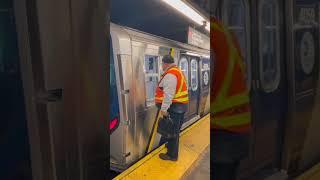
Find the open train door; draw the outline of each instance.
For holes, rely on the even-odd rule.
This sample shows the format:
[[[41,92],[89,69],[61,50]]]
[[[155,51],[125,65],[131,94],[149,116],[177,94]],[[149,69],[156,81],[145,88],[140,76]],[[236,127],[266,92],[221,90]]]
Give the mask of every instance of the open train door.
[[[30,149],[32,176],[32,180],[75,179],[105,179],[107,167],[109,163],[105,162],[107,155],[108,132],[107,85],[107,56],[108,45],[105,31],[106,29],[107,1],[98,0],[14,0],[14,6],[21,71],[24,93]]]

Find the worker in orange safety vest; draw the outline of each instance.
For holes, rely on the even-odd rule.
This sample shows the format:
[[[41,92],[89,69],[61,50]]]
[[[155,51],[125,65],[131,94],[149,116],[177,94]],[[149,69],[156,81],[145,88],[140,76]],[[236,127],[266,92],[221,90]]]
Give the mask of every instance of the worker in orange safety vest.
[[[188,90],[187,86],[186,79],[183,73],[175,63],[174,65],[174,58],[170,55],[165,55],[162,59],[162,66],[164,73],[163,73],[156,89],[155,96],[155,100],[156,104],[159,109],[159,118],[169,115],[173,122],[174,126],[175,137],[169,138],[161,137],[160,144],[168,142],[166,146],[168,150],[167,153],[160,153],[159,157],[164,160],[178,161],[179,143],[179,135],[180,129],[184,119],[184,115],[188,108],[189,99],[188,94]]]
[[[211,89],[211,142],[212,150],[211,165],[214,180],[235,180],[237,176],[237,170],[242,159],[249,155],[249,140],[251,128],[251,115],[249,93],[246,83],[245,76],[245,69],[243,59],[239,45],[234,35],[220,22],[216,18],[212,17],[211,20],[211,44],[214,61],[215,62]]]

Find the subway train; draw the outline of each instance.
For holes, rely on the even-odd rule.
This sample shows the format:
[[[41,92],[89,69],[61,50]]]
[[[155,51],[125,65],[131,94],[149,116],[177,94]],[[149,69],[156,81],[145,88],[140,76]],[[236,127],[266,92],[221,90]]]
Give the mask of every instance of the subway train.
[[[210,109],[210,54],[209,45],[207,49],[194,46],[159,37],[111,23],[110,28],[110,95],[109,103],[111,108],[110,135],[110,166],[111,170],[120,172],[126,169],[131,165],[146,155],[150,151],[159,146],[159,141],[161,136],[154,131],[157,109],[154,99],[155,90],[162,72],[161,59],[163,55],[171,53],[175,59],[175,63],[181,68],[187,80],[189,95],[188,111],[186,113],[182,128],[183,129],[195,122],[205,115],[209,113]]]
[[[320,161],[320,146],[319,135],[320,124],[319,69],[319,46],[320,0],[213,0],[211,4],[213,16],[223,22],[225,26],[235,34],[239,42],[246,66],[246,75],[247,85],[250,91],[252,110],[252,132],[249,157],[241,162],[239,173],[239,178],[252,178],[275,172],[282,172],[290,177],[294,177]]]

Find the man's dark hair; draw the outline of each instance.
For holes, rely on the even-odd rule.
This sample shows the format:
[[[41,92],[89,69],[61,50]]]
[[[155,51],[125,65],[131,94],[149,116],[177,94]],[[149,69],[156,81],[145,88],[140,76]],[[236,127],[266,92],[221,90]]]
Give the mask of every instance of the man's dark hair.
[[[174,58],[170,55],[165,55],[164,57],[163,55],[162,62],[164,63],[168,63],[169,64],[174,63]]]

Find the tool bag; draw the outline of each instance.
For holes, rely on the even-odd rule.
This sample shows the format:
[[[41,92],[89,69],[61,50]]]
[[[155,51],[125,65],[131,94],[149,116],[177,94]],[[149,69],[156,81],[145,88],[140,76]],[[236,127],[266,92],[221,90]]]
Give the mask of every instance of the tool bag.
[[[177,134],[175,132],[175,125],[173,121],[170,117],[169,114],[168,116],[164,116],[164,117],[159,119],[158,125],[157,132],[166,138],[173,138],[177,136]]]

